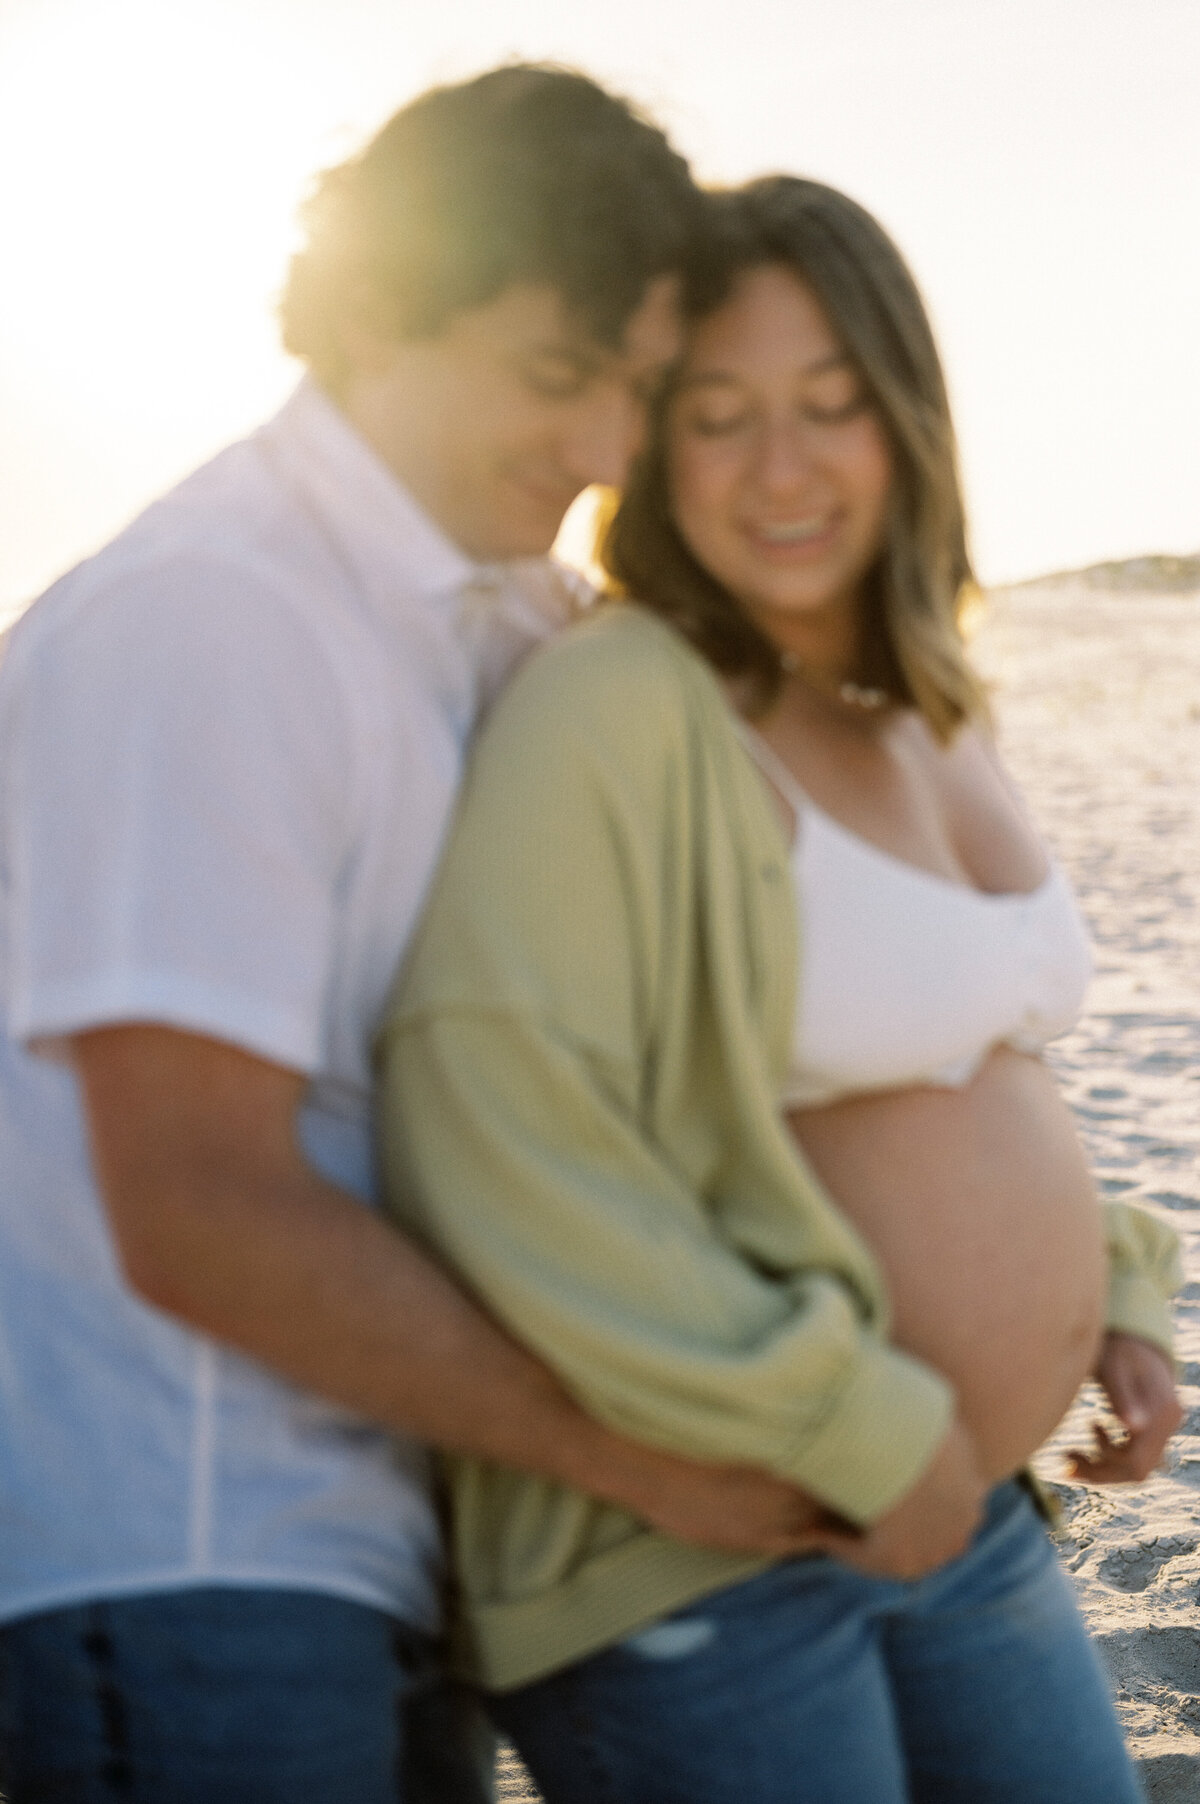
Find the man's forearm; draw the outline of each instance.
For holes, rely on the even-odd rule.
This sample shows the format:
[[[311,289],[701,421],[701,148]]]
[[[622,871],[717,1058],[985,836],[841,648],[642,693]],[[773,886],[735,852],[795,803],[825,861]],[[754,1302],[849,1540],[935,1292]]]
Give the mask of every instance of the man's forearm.
[[[824,1514],[808,1498],[765,1473],[695,1464],[613,1433],[582,1412],[549,1371],[490,1319],[423,1251],[338,1190],[314,1178],[301,1195],[208,1202],[199,1231],[194,1225],[173,1234],[172,1273],[132,1273],[143,1295],[211,1336],[235,1346],[296,1383],[376,1423],[450,1450],[534,1472],[620,1506],[678,1538],[743,1552],[785,1556],[809,1545],[809,1532]]]
[[[576,1481],[589,1466],[590,1442],[605,1437],[573,1404],[551,1373],[493,1323],[426,1254],[336,1187],[308,1175],[283,1186],[168,1200],[160,1195],[154,1235],[125,1250],[130,1282],[145,1298],[213,1338],[234,1346],[294,1382],[384,1427],[442,1446]]]
[[[128,1281],[146,1300],[250,1356],[297,1384],[381,1426],[457,1451],[541,1474],[628,1508],[677,1537],[766,1554],[794,1551],[816,1512],[807,1498],[762,1472],[700,1466],[624,1439],[585,1416],[549,1371],[516,1343],[416,1245],[313,1171],[298,1150],[295,1124],[305,1080],[229,1045],[160,1027],[129,1025],[80,1034],[73,1043],[98,1181]]]

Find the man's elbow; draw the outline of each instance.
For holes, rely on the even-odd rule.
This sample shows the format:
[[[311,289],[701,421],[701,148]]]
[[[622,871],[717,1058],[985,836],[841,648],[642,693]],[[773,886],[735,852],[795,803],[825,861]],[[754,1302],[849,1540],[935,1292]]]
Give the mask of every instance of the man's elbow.
[[[197,1318],[196,1301],[191,1288],[177,1268],[153,1251],[140,1246],[133,1247],[118,1239],[116,1248],[119,1269],[127,1287],[144,1303],[166,1313],[200,1325]]]
[[[180,1203],[159,1189],[150,1193],[146,1187],[132,1183],[105,1187],[104,1199],[117,1266],[127,1287],[143,1302],[202,1329],[209,1327],[201,1277],[203,1267],[194,1235],[185,1231]]]

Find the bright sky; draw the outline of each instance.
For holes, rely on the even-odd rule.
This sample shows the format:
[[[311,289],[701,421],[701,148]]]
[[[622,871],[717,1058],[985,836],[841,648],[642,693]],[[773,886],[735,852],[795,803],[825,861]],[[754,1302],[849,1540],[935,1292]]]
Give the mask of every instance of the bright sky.
[[[0,616],[110,534],[159,489],[275,406],[296,376],[275,345],[272,308],[307,175],[346,154],[397,105],[430,82],[463,76],[511,54],[575,62],[652,108],[707,179],[735,180],[771,167],[810,173],[844,187],[878,213],[906,250],[932,306],[956,402],[979,566],[990,582],[1141,552],[1200,550],[1200,5],[1194,0],[607,0],[207,0],[0,0]]]

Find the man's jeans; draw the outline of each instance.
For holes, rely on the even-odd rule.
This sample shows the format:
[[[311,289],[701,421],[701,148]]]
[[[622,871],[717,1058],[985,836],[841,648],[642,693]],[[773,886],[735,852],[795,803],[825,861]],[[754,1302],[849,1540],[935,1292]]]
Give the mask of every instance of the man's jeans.
[[[484,1804],[487,1760],[468,1701],[438,1679],[428,1640],[379,1611],[338,1598],[303,1592],[218,1588],[152,1594],[58,1610],[0,1627],[0,1795],[14,1804]]]
[[[1140,1792],[1125,1752],[1103,1675],[1051,1546],[1025,1492],[1012,1483],[994,1493],[986,1522],[966,1555],[914,1584],[870,1579],[823,1557],[792,1560],[697,1603],[594,1657],[492,1702],[493,1715],[514,1741],[550,1804],[1137,1804]]]

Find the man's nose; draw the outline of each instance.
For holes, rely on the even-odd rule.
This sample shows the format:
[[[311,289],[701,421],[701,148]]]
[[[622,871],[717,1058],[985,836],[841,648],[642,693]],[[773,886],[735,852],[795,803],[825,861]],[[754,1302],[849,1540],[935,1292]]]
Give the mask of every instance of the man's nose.
[[[592,484],[619,487],[625,482],[630,465],[644,438],[646,426],[646,406],[636,394],[615,383],[598,390],[590,396],[573,425],[567,448],[567,457],[572,475],[584,486]]]

